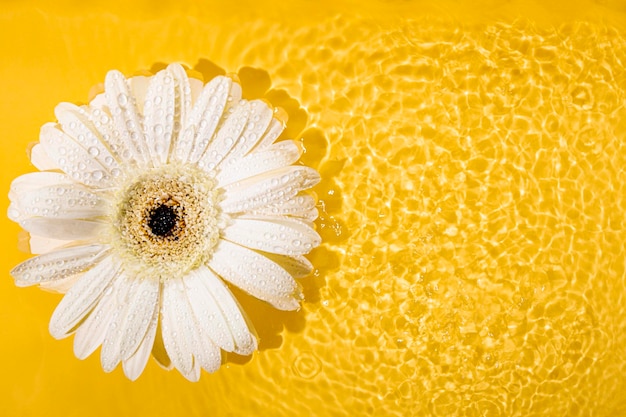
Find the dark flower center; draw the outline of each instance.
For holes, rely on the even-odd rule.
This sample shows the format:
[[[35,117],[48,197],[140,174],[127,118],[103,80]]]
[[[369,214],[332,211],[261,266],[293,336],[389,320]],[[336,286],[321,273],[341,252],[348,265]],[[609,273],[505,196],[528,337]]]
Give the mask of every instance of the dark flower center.
[[[163,204],[152,210],[149,215],[148,225],[152,233],[157,236],[163,237],[169,235],[172,231],[177,223],[178,217],[174,207]]]

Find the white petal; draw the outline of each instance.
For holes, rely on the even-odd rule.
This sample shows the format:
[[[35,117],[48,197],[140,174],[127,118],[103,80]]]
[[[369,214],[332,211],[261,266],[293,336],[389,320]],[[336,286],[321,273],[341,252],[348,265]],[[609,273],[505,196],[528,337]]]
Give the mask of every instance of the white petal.
[[[218,76],[213,79],[205,86],[190,112],[180,139],[176,144],[175,155],[177,160],[181,162],[196,162],[204,152],[207,146],[212,139],[226,107],[229,99],[229,95],[238,102],[240,99],[240,90],[235,89],[231,94],[231,88],[234,84],[230,78],[222,76]],[[232,93],[236,94],[239,90],[239,96],[233,96]]]
[[[68,241],[43,237],[29,234],[29,249],[32,254],[42,254],[47,253],[60,248],[68,243]]]
[[[279,265],[284,269],[291,275],[296,278],[301,278],[306,276],[310,274],[313,270],[313,266],[309,260],[303,256],[292,256],[278,255],[269,253],[265,255],[270,259]]]
[[[32,196],[35,191],[45,187],[52,187],[56,186],[63,187],[71,186],[75,184],[67,175],[53,172],[36,172],[23,175],[15,179],[12,183],[9,192],[9,198],[11,202],[7,212],[8,218],[16,222],[20,222],[25,219],[32,216],[33,207],[31,207]],[[36,202],[38,209],[50,211],[54,207],[43,207],[47,204],[45,200]]]
[[[149,328],[155,307],[158,303],[159,285],[158,280],[148,279],[140,279],[123,274],[120,278],[127,290],[118,294],[117,301],[118,305],[108,329],[101,353],[102,368],[107,372],[112,371],[120,361],[128,358],[133,355],[144,338]]]
[[[162,164],[167,162],[172,142],[177,135],[191,106],[190,88],[188,79],[184,70],[180,65],[172,64],[165,70],[159,72],[152,78],[145,98],[144,111],[144,128],[149,149],[152,160]]]
[[[24,219],[26,217],[22,210],[21,206],[15,203],[10,203],[8,208],[7,211],[7,217],[11,220],[18,223]]]
[[[233,223],[223,230],[223,238],[246,247],[272,253],[287,255],[301,255],[306,254],[321,243],[321,238],[311,227],[295,219],[283,218],[256,219],[252,218],[235,218]]]
[[[123,369],[126,376],[131,380],[135,381],[144,370],[150,356],[154,343],[158,324],[159,312],[159,305],[155,304],[149,326],[145,336],[138,348],[132,356],[123,361]]]
[[[163,290],[162,317],[162,332],[163,342],[168,355],[171,360],[173,365],[186,377],[191,375],[193,371],[193,343],[194,337],[191,333],[194,327],[193,318],[187,300],[184,287],[179,280],[169,280],[165,282]]]
[[[105,84],[101,83],[96,86],[98,91],[98,94],[94,96],[91,100],[88,105],[89,108],[101,110],[106,109],[109,116],[110,112],[108,111],[108,107],[104,91],[104,85]],[[111,131],[112,133],[112,126]]]
[[[95,245],[80,246],[64,249],[38,256],[25,261],[15,267],[11,272],[17,286],[23,287],[62,279],[85,271],[91,267],[100,260],[108,248],[107,246],[94,244]]]
[[[124,328],[124,332],[120,345],[120,351],[122,355],[122,359],[127,359],[134,354],[150,329],[151,324],[155,311],[159,304],[160,287],[158,281],[151,279],[144,279],[138,287],[133,300],[129,300],[129,306],[126,312],[127,319]]]
[[[320,179],[319,174],[314,169],[303,166],[289,166],[231,184],[225,187],[225,198],[220,206],[224,212],[229,213],[246,212],[270,205],[280,201],[290,199],[297,195],[301,190],[307,189],[318,183]]]
[[[130,294],[135,291],[135,282],[128,279],[124,271],[120,271],[115,279],[113,287],[114,298],[109,301],[115,304],[115,308],[108,313],[111,315],[104,339],[102,342],[101,359],[102,367],[105,372],[111,372],[117,365],[120,361],[119,346],[119,341],[121,337],[121,328],[125,320],[124,319],[126,309],[129,305]]]
[[[121,142],[126,143],[130,152],[129,161],[133,161],[142,166],[151,166],[150,154],[143,136],[141,118],[137,110],[136,101],[135,97],[132,95],[127,81],[119,71],[114,70],[107,73],[105,80],[105,97],[110,110],[113,121],[113,136],[118,135]]]
[[[187,275],[184,279],[185,286],[190,305],[200,328],[208,337],[220,347],[226,351],[231,352],[235,349],[235,342],[228,325],[228,322],[219,306],[219,302],[213,296],[207,281],[215,278],[207,275],[213,275],[206,267],[201,266]]]
[[[198,166],[207,170],[211,171],[215,169],[235,146],[246,126],[250,113],[250,103],[245,100],[241,100],[238,105],[234,107],[232,114],[229,114],[223,124],[219,128],[215,137],[208,145],[204,153],[198,161]]]
[[[112,172],[112,176],[123,175],[123,173],[115,166],[124,162],[127,163],[131,161],[132,155],[128,144],[120,136],[118,132],[115,132],[113,117],[106,102],[105,93],[99,95],[90,102],[88,106],[81,106],[79,116],[84,124],[91,126],[94,131],[97,131],[97,137],[108,151],[97,155],[98,160],[105,166],[110,168]]]
[[[311,222],[315,220],[318,216],[318,212],[316,206],[316,198],[309,194],[305,193],[301,193],[289,199],[275,201],[271,204],[257,208],[251,212],[252,215],[269,216],[286,216],[298,218]]]
[[[194,354],[195,364],[211,373],[215,372],[220,368],[222,360],[222,356],[220,348],[207,336],[201,332],[196,335],[199,338],[198,347]]]
[[[191,311],[190,308],[183,312],[186,316],[188,314],[189,321],[183,321],[179,324],[187,326],[187,330],[182,334],[188,349],[192,352],[193,361],[191,369],[186,372],[181,370],[182,375],[187,379],[193,382],[197,382],[199,380],[201,367],[204,364],[212,369],[211,361],[212,349],[214,346],[210,340],[205,337],[203,338]],[[203,346],[203,342],[209,342]]]
[[[24,229],[33,234],[50,238],[57,238],[63,240],[77,240],[95,238],[102,229],[103,223],[87,220],[65,219],[30,218],[19,222]]]
[[[129,77],[128,81],[131,93],[135,98],[136,103],[139,114],[143,114],[143,106],[144,102],[148,89],[152,77],[148,76],[134,76],[130,78]]]
[[[80,278],[82,274],[75,274],[58,280],[46,282],[40,284],[40,288],[46,291],[64,294],[68,292]]]
[[[222,187],[237,181],[290,165],[298,160],[302,152],[302,147],[293,141],[288,140],[277,143],[266,149],[258,152],[253,152],[242,158],[228,158],[222,166],[216,177],[218,181],[218,185]]]
[[[257,143],[255,148],[253,148],[253,151],[261,151],[266,149],[270,147],[278,138],[283,131],[285,127],[285,123],[275,118],[273,118],[270,123],[267,130],[259,142]]]
[[[91,269],[84,274],[81,278],[63,298],[55,310],[50,320],[49,329],[52,336],[58,339],[66,337],[74,328],[95,305],[117,274],[120,268],[118,264],[113,261],[111,257],[107,257]]]
[[[90,192],[88,188],[80,184],[61,184],[52,186],[40,188],[24,192],[19,198],[21,219],[40,216],[48,218],[73,219],[87,219],[106,215],[110,208],[108,202],[102,199],[96,194]]]
[[[258,253],[230,242],[221,239],[210,262],[210,267],[224,279],[255,297],[268,302],[280,310],[295,310],[299,308],[299,303],[302,298],[299,286],[289,273],[266,257]]]
[[[202,93],[205,85],[204,84],[200,79],[195,79],[197,78],[190,77],[189,80],[191,101],[192,107],[196,105],[195,104],[198,100]],[[220,77],[215,77],[218,78]]]
[[[201,267],[202,283],[211,294],[214,301],[220,309],[222,313],[235,344],[233,352],[243,355],[248,355],[257,349],[257,341],[252,326],[248,321],[243,310],[238,303],[236,299],[219,277],[218,277],[209,269]],[[197,318],[201,320],[202,316]]]
[[[192,382],[196,382],[199,380],[200,376],[200,365],[195,359],[192,368],[189,373],[183,375],[185,378]]]
[[[9,192],[9,197],[11,201],[18,202],[21,195],[25,193],[45,186],[62,185],[67,185],[75,183],[65,174],[54,172],[34,172],[22,175],[16,178],[11,184]]]
[[[166,162],[172,140],[176,103],[175,83],[172,80],[172,76],[166,71],[161,71],[151,78],[143,107],[144,109],[144,128],[151,159],[161,164]],[[165,78],[168,78],[169,82],[165,83]]]
[[[269,106],[264,102],[260,100],[253,100],[249,102],[250,112],[245,128],[236,141],[235,145],[229,155],[229,158],[237,158],[246,155],[262,139],[272,120],[273,112],[273,108]]]
[[[39,142],[32,147],[30,151],[30,159],[32,164],[38,169],[42,171],[59,169],[58,165],[48,156],[43,147]]]
[[[74,180],[93,187],[100,188],[108,188],[112,183],[113,179],[113,175],[109,173],[108,169],[90,154],[88,150],[84,148],[55,126],[54,124],[49,123],[42,126],[40,136],[40,142],[48,155],[58,166]]]
[[[117,305],[117,296],[119,285],[122,280],[114,279],[112,283],[108,286],[94,308],[77,329],[74,338],[74,353],[78,359],[84,359],[93,353],[104,341],[109,325],[113,318]]]
[[[68,103],[60,103],[55,109],[55,114],[61,125],[63,131],[77,143],[81,145],[89,154],[93,158],[106,168],[106,175],[111,176],[111,172],[115,170],[119,171],[120,167],[115,155],[111,151],[104,137],[108,133],[105,125],[98,121],[93,119],[93,114],[91,109],[86,106],[81,107]]]

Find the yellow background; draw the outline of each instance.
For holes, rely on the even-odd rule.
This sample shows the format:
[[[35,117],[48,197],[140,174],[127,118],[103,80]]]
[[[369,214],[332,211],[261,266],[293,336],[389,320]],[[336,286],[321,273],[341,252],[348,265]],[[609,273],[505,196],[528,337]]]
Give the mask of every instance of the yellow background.
[[[2,216],[2,278],[0,282],[0,415],[5,416],[288,416],[419,415],[626,416],[625,166],[626,6],[620,0],[538,1],[240,1],[228,7],[201,1],[4,1],[0,2],[0,117],[2,210],[6,212],[9,181],[31,169],[25,151],[60,101],[88,102],[90,89],[112,68],[130,74],[178,61],[207,74],[218,71],[239,72],[249,94],[262,95],[271,80],[270,99],[291,113],[290,133],[302,139],[307,149],[304,162],[321,170],[319,230],[326,242],[310,256],[317,269],[304,283],[307,300],[299,313],[279,313],[240,294],[261,336],[261,350],[251,360],[230,356],[228,365],[194,385],[175,372],[162,371],[152,360],[138,382],[128,382],[119,369],[108,375],[101,370],[97,353],[83,362],[73,357],[72,338],[55,342],[47,332],[48,319],[61,296],[14,286],[8,270],[28,255],[17,250],[19,227]]]

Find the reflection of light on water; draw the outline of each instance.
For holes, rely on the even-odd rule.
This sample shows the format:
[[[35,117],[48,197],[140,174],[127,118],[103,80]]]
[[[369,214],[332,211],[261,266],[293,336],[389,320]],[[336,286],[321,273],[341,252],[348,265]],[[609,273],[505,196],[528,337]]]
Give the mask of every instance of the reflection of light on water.
[[[313,378],[320,373],[322,369],[322,365],[321,361],[317,358],[313,352],[303,352],[294,360],[293,367],[294,372],[300,377],[305,379],[309,379]]]
[[[624,303],[617,303],[624,291],[624,230],[623,226],[624,194],[625,130],[616,128],[626,120],[623,91],[625,38],[610,29],[581,24],[545,31],[523,24],[450,32],[440,28],[414,25],[383,36],[373,36],[367,44],[349,43],[333,49],[336,56],[362,56],[363,68],[356,63],[336,76],[345,78],[321,99],[333,121],[328,128],[332,158],[347,161],[337,179],[343,196],[342,217],[350,234],[343,242],[327,244],[341,253],[340,270],[329,273],[320,297],[336,300],[329,309],[315,309],[315,315],[334,319],[327,329],[350,343],[340,350],[348,359],[321,357],[325,378],[344,380],[345,387],[368,388],[381,402],[415,414],[451,415],[463,410],[480,415],[487,413],[510,415],[525,409],[530,415],[571,414],[572,404],[585,404],[582,409],[612,408],[623,384]],[[311,328],[309,342],[315,345],[318,332]],[[346,32],[359,25],[344,22]],[[336,367],[344,372],[343,377],[332,372]],[[366,389],[360,398],[367,402]]]

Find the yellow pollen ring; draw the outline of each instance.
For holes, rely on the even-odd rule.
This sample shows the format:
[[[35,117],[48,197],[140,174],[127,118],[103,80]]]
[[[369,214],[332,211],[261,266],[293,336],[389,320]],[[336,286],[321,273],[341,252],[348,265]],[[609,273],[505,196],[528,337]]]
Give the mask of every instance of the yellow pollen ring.
[[[219,237],[216,181],[203,171],[189,166],[166,165],[154,169],[134,178],[132,182],[123,186],[118,198],[112,223],[113,244],[121,255],[129,260],[124,264],[135,269],[131,272],[143,276],[157,277],[161,280],[183,276],[190,270],[206,262],[211,255]],[[175,217],[172,229],[163,234],[155,233],[150,224],[153,213],[162,206],[168,208]]]

